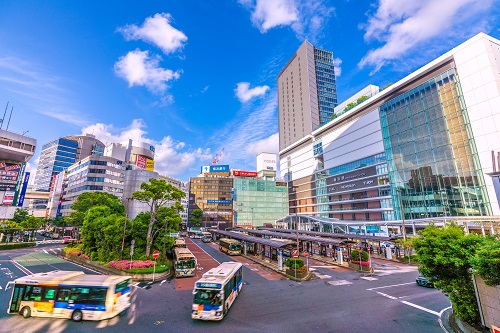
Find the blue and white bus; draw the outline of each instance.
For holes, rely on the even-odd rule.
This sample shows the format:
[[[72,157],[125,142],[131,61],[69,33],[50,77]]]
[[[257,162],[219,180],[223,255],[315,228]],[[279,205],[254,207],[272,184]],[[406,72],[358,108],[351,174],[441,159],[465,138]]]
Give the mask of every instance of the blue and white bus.
[[[176,247],[174,250],[174,260],[175,277],[185,277],[194,276],[196,272],[196,268],[197,262],[195,257],[192,253],[188,248],[180,247]]]
[[[13,284],[13,292],[9,303],[8,314],[21,314],[24,318],[37,317],[71,318],[73,321],[109,319],[119,314],[130,306],[130,276],[96,275],[88,275],[80,271],[54,271],[45,273],[39,273],[19,278],[7,285]]]
[[[194,299],[192,307],[192,318],[204,320],[222,320],[241,291],[243,283],[242,276],[242,264],[237,262],[223,262],[220,266],[211,269],[204,274],[201,279],[196,282],[193,291]]]

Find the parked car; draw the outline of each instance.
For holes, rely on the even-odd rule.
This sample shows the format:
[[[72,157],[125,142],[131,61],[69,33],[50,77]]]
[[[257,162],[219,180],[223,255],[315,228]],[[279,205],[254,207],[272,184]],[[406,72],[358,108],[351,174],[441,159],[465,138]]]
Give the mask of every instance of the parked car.
[[[386,241],[382,241],[381,243],[380,241],[380,246],[382,247],[386,247],[393,248],[396,246],[394,244]]]
[[[431,282],[426,278],[421,276],[416,279],[416,281],[417,285],[426,287],[430,288],[434,288],[434,286],[432,282]]]
[[[71,236],[63,236],[62,240],[63,242],[63,244],[67,244],[71,242],[72,241]]]
[[[55,232],[51,234],[51,238],[54,239],[59,239],[59,233]]]

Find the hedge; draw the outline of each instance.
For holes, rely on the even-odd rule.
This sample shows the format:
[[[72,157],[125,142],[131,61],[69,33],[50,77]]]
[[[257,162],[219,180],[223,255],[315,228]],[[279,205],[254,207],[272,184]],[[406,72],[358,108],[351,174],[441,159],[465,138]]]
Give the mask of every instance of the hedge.
[[[8,243],[0,244],[0,250],[9,250],[23,248],[36,246],[36,242],[18,242],[14,243]]]

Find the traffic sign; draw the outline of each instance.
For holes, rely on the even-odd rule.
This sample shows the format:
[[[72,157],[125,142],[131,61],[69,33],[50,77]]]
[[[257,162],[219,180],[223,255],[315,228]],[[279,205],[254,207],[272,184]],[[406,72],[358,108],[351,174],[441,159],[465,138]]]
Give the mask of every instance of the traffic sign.
[[[179,236],[179,234],[177,233],[170,233],[170,237],[173,237],[178,238]]]
[[[159,257],[159,251],[157,250],[155,250],[152,255],[155,259]]]
[[[307,257],[309,256],[309,254],[306,250],[306,252],[304,252],[304,256]]]
[[[294,253],[293,256],[293,258],[298,258],[299,257],[298,253]]]

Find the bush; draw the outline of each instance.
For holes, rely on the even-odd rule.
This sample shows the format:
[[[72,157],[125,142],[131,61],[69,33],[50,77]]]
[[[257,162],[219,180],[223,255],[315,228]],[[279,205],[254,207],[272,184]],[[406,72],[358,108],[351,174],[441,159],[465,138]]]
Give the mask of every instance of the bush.
[[[351,253],[351,260],[354,261],[360,261],[360,255],[357,249],[353,249]],[[367,262],[369,257],[368,252],[363,250],[361,254],[361,261],[366,262]]]
[[[36,245],[36,243],[32,242],[17,242],[19,243],[14,243],[0,244],[0,250],[6,250],[17,249],[21,248],[32,247]]]
[[[304,261],[301,259],[289,258],[285,263],[286,266],[290,268],[297,269],[299,269],[303,267],[304,265]]]
[[[64,251],[67,255],[76,256],[80,256],[82,253],[83,252],[79,249],[75,248],[65,248]]]
[[[132,268],[131,270],[127,269],[124,270],[124,272],[132,274],[152,274],[154,270],[154,267],[150,267],[146,268]],[[160,265],[156,265],[155,273],[160,273],[164,272],[168,270],[169,266],[168,262],[164,263],[166,264]]]
[[[131,265],[132,270],[135,269],[140,269],[149,268],[154,266],[155,262],[151,260],[139,261],[132,261],[132,266],[129,260],[118,260],[116,261],[112,261],[108,263],[108,266],[122,271],[129,270],[129,269]]]

